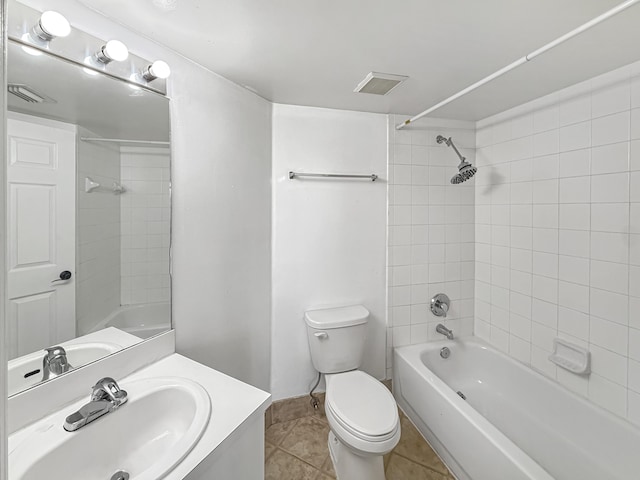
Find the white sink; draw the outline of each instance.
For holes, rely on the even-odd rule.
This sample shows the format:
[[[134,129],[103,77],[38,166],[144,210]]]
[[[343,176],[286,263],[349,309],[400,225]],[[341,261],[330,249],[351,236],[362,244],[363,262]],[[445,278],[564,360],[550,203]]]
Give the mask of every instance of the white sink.
[[[45,351],[41,350],[15,359],[8,362],[8,395],[13,395],[41,382],[43,377],[42,366]],[[118,344],[107,342],[89,342],[66,345],[64,347],[67,354],[68,362],[74,369],[102,358],[106,356],[121,350],[122,346]]]
[[[211,401],[206,391],[197,383],[186,379],[174,377],[155,377],[121,383],[120,387],[128,392],[128,403],[72,433],[62,429],[65,418],[89,401],[89,396],[9,436],[9,477],[13,480],[41,480],[47,478],[63,478],[67,480],[109,480],[116,471],[126,471],[130,476],[130,480],[154,480],[163,478],[190,452],[200,438],[209,421],[211,410]]]

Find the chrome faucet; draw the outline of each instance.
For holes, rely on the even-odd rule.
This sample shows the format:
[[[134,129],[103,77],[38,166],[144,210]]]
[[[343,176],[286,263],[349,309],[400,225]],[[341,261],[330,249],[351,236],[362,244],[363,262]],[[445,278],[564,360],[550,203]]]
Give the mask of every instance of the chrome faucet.
[[[430,307],[431,311],[435,316],[440,317],[446,318],[450,305],[450,300],[448,296],[443,293],[439,293],[432,298],[430,303]]]
[[[91,400],[77,411],[67,417],[64,423],[64,429],[70,432],[74,431],[115,410],[128,401],[127,392],[120,389],[116,381],[113,378],[107,377],[98,381],[92,388]]]
[[[45,348],[46,354],[43,359],[43,365],[42,369],[43,373],[43,381],[56,377],[72,369],[71,365],[68,362],[66,351],[63,347],[59,346],[53,346],[55,347]]]
[[[453,332],[442,324],[438,324],[436,327],[436,332],[446,336],[448,340],[453,340],[454,338]]]

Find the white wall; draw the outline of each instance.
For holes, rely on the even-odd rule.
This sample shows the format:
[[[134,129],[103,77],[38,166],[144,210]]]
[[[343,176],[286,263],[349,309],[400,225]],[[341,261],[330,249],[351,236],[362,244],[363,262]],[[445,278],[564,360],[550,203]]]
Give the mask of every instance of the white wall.
[[[277,399],[307,394],[316,374],[311,363],[303,317],[305,310],[316,307],[362,303],[371,313],[368,338],[363,369],[381,380],[385,375],[385,210],[387,149],[386,140],[387,121],[384,115],[284,105],[273,105],[273,267],[272,396]],[[289,170],[305,172],[379,174],[379,181],[323,179],[288,179]]]
[[[121,290],[121,305],[169,302],[171,298],[169,267],[171,197],[170,192],[170,150],[164,147],[121,147],[121,179],[126,191],[119,196],[121,219],[121,269],[122,273]]]
[[[454,186],[449,179],[457,172],[458,158],[452,149],[436,142],[437,135],[451,137],[463,156],[471,163],[475,162],[475,123],[434,118],[422,119],[398,131],[394,126],[405,120],[408,116],[390,116],[389,145],[389,173],[388,304],[387,377],[392,378],[392,347],[443,339],[435,330],[437,323],[443,323],[458,336],[473,334],[474,240],[474,202],[475,178]],[[434,316],[429,309],[430,299],[438,293],[445,293],[451,298],[451,305],[446,319]]]
[[[640,63],[582,83],[478,123],[477,141],[479,170],[476,186],[476,333],[517,359],[618,415],[640,424]],[[561,337],[588,348],[592,355],[592,374],[587,378],[574,375],[547,361],[554,337]]]
[[[271,284],[270,211],[271,187],[271,106],[269,102],[171,51],[132,32],[73,0],[58,0],[55,9],[67,17],[73,26],[104,39],[117,38],[126,43],[133,53],[150,59],[161,58],[170,64],[173,72],[169,81],[172,137],[173,251],[173,318],[178,352],[263,389],[269,389]],[[50,7],[49,0],[26,0],[26,4],[43,11]]]
[[[88,177],[106,187],[110,187],[114,182],[120,182],[120,154],[117,148],[112,145],[80,141],[79,137],[97,137],[94,133],[80,127],[77,136],[77,192],[76,257],[77,268],[76,281],[76,334],[80,336],[91,332],[96,325],[120,306],[121,273],[120,268],[120,197],[106,190],[98,189],[89,193],[85,192],[85,178]]]
[[[192,64],[177,66],[183,76],[173,80],[172,88],[173,194],[173,306],[177,351],[193,359],[265,390],[269,390],[270,382],[271,242],[271,103],[235,85]]]

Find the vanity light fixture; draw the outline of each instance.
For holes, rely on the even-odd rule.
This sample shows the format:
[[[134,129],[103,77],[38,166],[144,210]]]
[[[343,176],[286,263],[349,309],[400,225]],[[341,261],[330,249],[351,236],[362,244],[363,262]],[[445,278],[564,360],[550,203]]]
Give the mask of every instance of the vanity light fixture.
[[[94,57],[99,63],[106,65],[113,61],[123,61],[127,59],[129,54],[128,50],[125,44],[117,40],[110,40],[97,51],[95,52]]]
[[[142,71],[142,76],[147,82],[152,81],[156,79],[165,79],[170,76],[171,72],[169,65],[165,62],[161,60],[157,60]]]
[[[53,11],[45,11],[41,16],[39,20],[31,30],[30,37],[37,42],[48,42],[57,37],[65,37],[69,35],[71,31],[71,27],[67,19],[60,13]]]

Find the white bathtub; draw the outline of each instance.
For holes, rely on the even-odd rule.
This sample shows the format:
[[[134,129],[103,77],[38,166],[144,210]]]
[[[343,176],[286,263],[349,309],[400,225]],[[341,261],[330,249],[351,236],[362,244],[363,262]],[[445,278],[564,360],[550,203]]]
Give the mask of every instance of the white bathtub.
[[[97,331],[109,327],[115,327],[119,329],[143,339],[149,338],[155,335],[171,329],[171,305],[167,302],[162,303],[156,303],[122,306],[114,311],[105,319],[96,326],[92,331]]]
[[[524,479],[547,480],[589,480],[640,479],[640,429],[592,404],[509,357],[495,350],[476,338],[469,338],[396,348],[394,354],[394,393],[400,405],[459,480],[515,480]],[[440,350],[446,346],[452,352],[447,360],[440,357]],[[467,396],[465,401],[458,395],[457,390]]]

